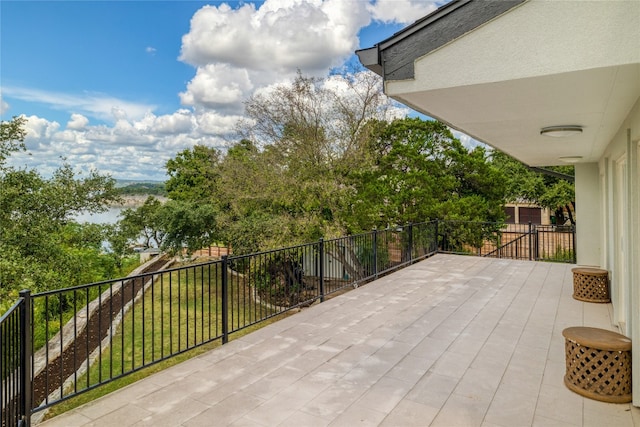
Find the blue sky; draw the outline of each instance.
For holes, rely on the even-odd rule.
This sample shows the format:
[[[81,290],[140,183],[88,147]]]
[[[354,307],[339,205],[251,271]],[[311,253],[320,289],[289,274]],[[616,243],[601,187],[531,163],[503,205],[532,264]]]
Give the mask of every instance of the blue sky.
[[[423,0],[287,0],[208,2],[190,1],[20,1],[3,0],[0,5],[0,112],[4,121],[18,114],[27,116],[29,156],[13,155],[14,164],[37,168],[45,177],[61,164],[63,156],[78,171],[94,169],[121,179],[164,179],[164,162],[195,143],[225,148],[236,121],[242,117],[242,103],[257,90],[291,80],[299,68],[303,74],[323,77],[352,59],[355,49],[369,47],[430,12],[442,3]]]

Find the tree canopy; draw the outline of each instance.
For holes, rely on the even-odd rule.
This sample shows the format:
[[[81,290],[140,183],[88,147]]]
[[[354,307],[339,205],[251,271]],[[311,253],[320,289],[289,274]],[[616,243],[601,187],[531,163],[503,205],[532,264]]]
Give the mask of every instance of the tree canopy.
[[[182,246],[194,251],[201,242],[191,236],[206,236],[205,240],[223,242],[230,245],[236,253],[246,253],[370,230],[375,227],[383,227],[438,218],[495,221],[504,220],[503,203],[506,183],[501,172],[490,163],[483,148],[468,150],[451,133],[445,125],[436,121],[398,117],[391,101],[381,95],[378,79],[364,73],[354,78],[315,79],[299,75],[294,82],[254,96],[246,102],[246,118],[239,126],[239,141],[223,152],[211,147],[197,146],[182,152],[166,164],[169,177],[166,186],[173,203],[191,204],[191,209],[209,209],[210,219],[189,227],[186,221],[171,222],[175,245],[181,238]]]
[[[558,224],[563,224],[568,221],[575,226],[575,187],[573,182],[568,178],[574,176],[574,166],[554,166],[545,168],[558,174],[553,175],[537,172],[532,170],[522,163],[502,152],[496,150],[492,154],[492,163],[508,177],[507,185],[506,200],[510,202],[531,202],[552,210]],[[560,178],[564,174],[567,178]]]
[[[387,123],[379,123],[370,141],[368,161],[361,163],[352,174],[356,192],[352,201],[353,217],[359,224],[357,228],[365,229],[374,226],[384,226],[407,222],[417,222],[435,219],[487,221],[500,221],[504,219],[503,202],[506,182],[504,177],[488,160],[484,148],[466,149],[444,124],[436,121],[427,121],[417,118],[406,118]]]
[[[104,228],[94,225],[76,223],[73,218],[80,212],[103,212],[109,203],[118,200],[114,180],[94,172],[85,177],[79,177],[67,163],[56,170],[51,178],[46,179],[34,170],[8,166],[6,160],[16,151],[25,150],[24,141],[26,134],[24,127],[25,118],[15,116],[11,121],[0,121],[0,301],[11,301],[20,289],[26,288],[37,291],[88,283],[112,274],[115,267],[107,257],[101,257],[101,245],[104,238]]]

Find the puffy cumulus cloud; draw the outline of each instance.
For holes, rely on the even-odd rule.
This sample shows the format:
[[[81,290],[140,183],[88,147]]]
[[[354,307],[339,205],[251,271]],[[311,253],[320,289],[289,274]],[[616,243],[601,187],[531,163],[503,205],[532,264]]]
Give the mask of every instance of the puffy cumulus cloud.
[[[113,121],[124,116],[136,120],[144,117],[146,113],[155,109],[155,105],[134,102],[121,99],[103,94],[94,93],[72,94],[48,91],[30,88],[12,87],[4,87],[3,92],[9,96],[20,100],[44,104],[52,108],[57,110],[74,112],[108,121]]]
[[[306,74],[321,76],[326,75],[330,69],[341,65],[358,47],[357,31],[370,23],[371,18],[365,1],[348,2],[343,0],[267,0],[257,8],[254,4],[246,4],[234,9],[227,4],[203,7],[194,14],[189,33],[183,36],[180,59],[196,67],[196,74],[180,97],[182,104],[197,108],[214,109],[236,115],[242,111],[242,101],[247,99],[255,89],[291,79],[299,69]]]
[[[24,126],[26,131],[26,135],[25,140],[26,142],[43,139],[49,139],[57,132],[60,127],[60,124],[54,121],[49,121],[43,118],[40,118],[36,116],[26,116],[27,121]]]
[[[68,121],[67,125],[67,129],[72,129],[79,130],[83,129],[87,126],[89,122],[88,118],[80,114],[75,114],[75,113],[71,115],[71,119]]]
[[[9,164],[18,167],[36,168],[43,176],[49,176],[65,161],[80,173],[96,170],[100,173],[123,179],[148,179],[165,180],[165,161],[175,157],[177,153],[195,145],[205,145],[223,149],[228,143],[229,135],[234,134],[237,116],[225,116],[209,112],[195,113],[182,109],[172,114],[156,116],[150,112],[138,121],[125,118],[118,119],[114,125],[91,125],[83,120],[83,116],[76,114],[71,115],[66,128],[62,129],[59,123],[35,116],[28,117],[25,126],[27,132],[26,141],[28,153],[14,153],[9,160]],[[81,126],[68,125],[73,123],[85,125]]]
[[[196,76],[188,83],[186,92],[180,93],[180,98],[183,105],[194,106],[202,106],[208,108],[222,110],[230,110],[230,112],[237,112],[242,107],[242,103],[253,88],[253,86],[248,70],[235,68],[227,64],[209,64],[197,69]]]
[[[242,119],[242,116],[221,115],[212,111],[206,111],[197,115],[196,120],[199,133],[203,135],[212,136],[219,136],[222,138],[229,136],[235,133],[236,124]]]
[[[193,118],[189,111],[185,110],[180,110],[174,114],[157,117],[154,124],[154,131],[160,134],[173,134],[190,133],[193,126]]]
[[[347,2],[340,0],[267,0],[257,10],[253,4],[247,4],[235,9],[223,4],[219,6],[205,6],[192,17],[190,32],[183,37],[180,59],[195,66],[203,66],[213,63],[225,63],[233,66],[258,71],[276,70],[287,72],[298,70],[326,70],[338,64],[353,52],[358,45],[357,32],[370,21],[365,2]]]
[[[420,0],[376,0],[369,8],[372,16],[375,20],[387,23],[396,22],[394,23],[407,24],[412,23],[437,9],[438,5],[443,2]]]

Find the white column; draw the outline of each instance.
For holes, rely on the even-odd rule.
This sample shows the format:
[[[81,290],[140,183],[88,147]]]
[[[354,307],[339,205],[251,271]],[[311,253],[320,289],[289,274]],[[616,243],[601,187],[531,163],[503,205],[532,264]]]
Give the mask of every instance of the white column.
[[[600,267],[601,245],[600,190],[599,186],[600,182],[599,172],[597,163],[575,164],[576,220],[576,246],[577,264],[583,266],[591,266]]]

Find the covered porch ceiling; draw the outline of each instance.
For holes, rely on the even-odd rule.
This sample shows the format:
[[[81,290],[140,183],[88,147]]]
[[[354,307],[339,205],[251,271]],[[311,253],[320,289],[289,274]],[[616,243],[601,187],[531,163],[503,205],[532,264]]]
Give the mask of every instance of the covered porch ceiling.
[[[387,87],[389,95],[419,112],[440,120],[478,140],[495,147],[532,166],[558,165],[568,161],[595,162],[599,159],[607,145],[615,135],[640,94],[640,64],[630,64],[518,79],[427,90],[404,91],[401,84],[389,83]],[[542,135],[541,130],[547,126],[578,125],[583,129],[580,134],[559,138]]]
[[[454,0],[388,39],[371,48],[357,52],[363,65],[384,77],[385,94],[419,112],[442,121],[476,139],[499,149],[532,166],[558,165],[567,161],[594,162],[599,160],[606,147],[623,125],[624,120],[640,97],[640,1],[604,2],[556,2],[524,1],[498,2],[501,8],[488,9],[494,3],[478,0]],[[579,126],[582,132],[572,136],[557,138],[541,135],[542,128],[567,125]]]

